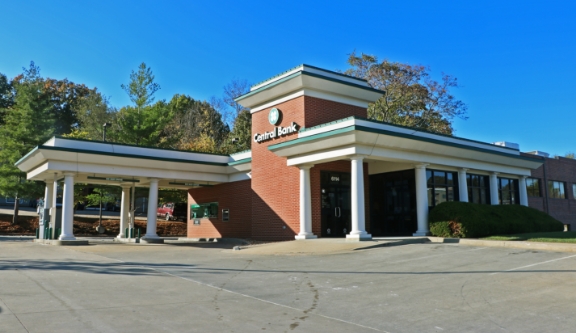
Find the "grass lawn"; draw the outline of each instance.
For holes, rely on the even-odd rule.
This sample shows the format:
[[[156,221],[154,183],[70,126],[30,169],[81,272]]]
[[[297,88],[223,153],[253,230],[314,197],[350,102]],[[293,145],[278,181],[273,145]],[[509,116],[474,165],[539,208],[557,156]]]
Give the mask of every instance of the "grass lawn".
[[[490,240],[515,241],[549,242],[564,243],[576,243],[576,231],[572,231],[570,232],[552,232],[530,233],[507,235],[499,235],[487,237],[481,239]]]

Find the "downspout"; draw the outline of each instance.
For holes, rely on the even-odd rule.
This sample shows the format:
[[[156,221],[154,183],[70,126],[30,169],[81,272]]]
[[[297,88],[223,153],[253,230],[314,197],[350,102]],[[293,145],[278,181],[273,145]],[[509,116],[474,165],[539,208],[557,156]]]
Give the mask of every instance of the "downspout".
[[[543,166],[543,183],[544,181],[543,187],[544,191],[545,203],[546,208],[545,210],[548,215],[549,213],[549,200],[547,188],[547,182],[546,163],[547,165],[546,157],[543,157],[544,161]]]

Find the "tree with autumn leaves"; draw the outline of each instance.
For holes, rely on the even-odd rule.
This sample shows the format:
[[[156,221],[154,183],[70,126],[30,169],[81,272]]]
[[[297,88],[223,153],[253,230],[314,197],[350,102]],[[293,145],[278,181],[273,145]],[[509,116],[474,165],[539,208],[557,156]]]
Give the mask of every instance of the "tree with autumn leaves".
[[[454,118],[466,119],[467,106],[452,94],[452,89],[459,87],[456,77],[442,73],[441,81],[432,80],[428,67],[420,65],[414,65],[386,60],[380,61],[376,56],[364,54],[357,55],[354,51],[348,58],[348,62],[351,67],[343,73],[366,80],[371,87],[385,91],[385,95],[368,107],[368,118],[390,123],[443,134],[452,135],[453,131],[452,123]]]

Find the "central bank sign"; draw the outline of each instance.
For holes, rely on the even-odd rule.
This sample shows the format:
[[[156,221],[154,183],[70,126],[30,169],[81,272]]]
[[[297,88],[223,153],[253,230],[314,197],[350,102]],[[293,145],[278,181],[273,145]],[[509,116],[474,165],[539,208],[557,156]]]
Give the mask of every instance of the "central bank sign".
[[[282,116],[281,111],[276,108],[272,108],[268,116],[269,123],[275,127],[271,131],[262,133],[264,134],[258,133],[254,134],[254,142],[259,143],[290,134],[298,132],[299,125],[292,121],[288,127],[277,126],[281,121]]]

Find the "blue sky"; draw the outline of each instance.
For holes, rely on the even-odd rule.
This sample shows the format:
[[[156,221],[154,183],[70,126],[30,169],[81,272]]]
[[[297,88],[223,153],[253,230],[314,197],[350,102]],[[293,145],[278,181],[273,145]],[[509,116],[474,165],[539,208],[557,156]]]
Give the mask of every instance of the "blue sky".
[[[0,72],[14,78],[32,59],[42,69],[42,76],[69,80],[96,88],[109,97],[112,105],[119,107],[131,103],[119,85],[128,82],[130,72],[143,62],[151,67],[161,88],[156,99],[168,99],[176,93],[187,94],[197,99],[222,96],[222,87],[236,77],[255,83],[302,63],[334,70],[345,70],[348,54],[355,50],[391,60],[429,66],[435,79],[443,72],[456,76],[463,87],[453,92],[468,105],[468,120],[455,120],[455,135],[487,142],[504,140],[519,143],[522,151],[539,150],[560,155],[576,151],[573,135],[576,122],[575,78],[576,74],[576,4],[572,1],[313,1],[70,1],[0,1]]]

